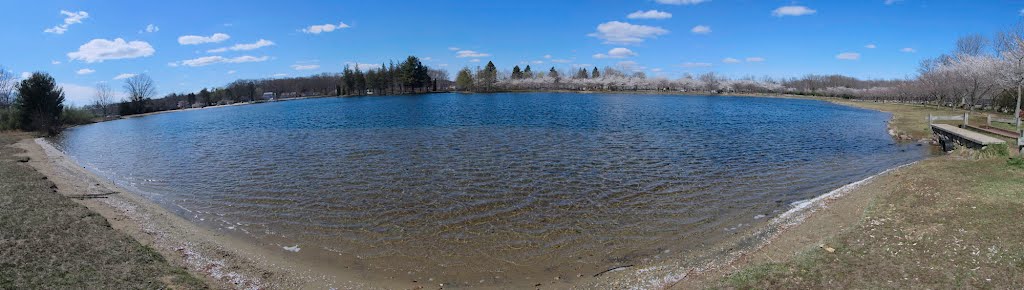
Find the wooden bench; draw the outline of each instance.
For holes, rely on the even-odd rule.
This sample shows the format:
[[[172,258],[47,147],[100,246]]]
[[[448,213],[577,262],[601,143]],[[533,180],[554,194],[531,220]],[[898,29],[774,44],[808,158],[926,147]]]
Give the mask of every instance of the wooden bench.
[[[948,124],[930,124],[934,135],[936,135],[944,151],[948,151],[952,149],[954,144],[967,147],[973,149],[982,149],[987,146],[997,144],[1006,144],[1006,141],[966,129],[960,128],[956,126]]]

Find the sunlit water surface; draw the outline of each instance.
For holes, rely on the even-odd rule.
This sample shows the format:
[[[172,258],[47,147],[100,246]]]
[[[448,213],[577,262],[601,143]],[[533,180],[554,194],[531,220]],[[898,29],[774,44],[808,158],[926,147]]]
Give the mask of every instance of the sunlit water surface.
[[[85,167],[153,200],[187,219],[277,250],[297,245],[306,257],[360,271],[410,279],[500,282],[513,276],[561,275],[575,277],[641,259],[672,259],[666,253],[690,251],[788,210],[793,202],[810,198],[893,167],[925,157],[926,148],[895,144],[885,131],[888,114],[808,100],[756,98],[603,94],[509,93],[505,94],[463,94],[313,99],[187,111],[107,122],[73,128],[52,141]]]

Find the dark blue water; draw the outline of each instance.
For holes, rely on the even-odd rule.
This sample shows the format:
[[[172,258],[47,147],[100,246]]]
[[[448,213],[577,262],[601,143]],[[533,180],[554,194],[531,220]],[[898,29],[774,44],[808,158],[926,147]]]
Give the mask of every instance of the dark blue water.
[[[890,168],[924,158],[926,148],[895,144],[885,131],[889,114],[809,100],[759,98],[598,94],[512,93],[504,94],[442,94],[410,96],[311,99],[170,113],[76,127],[54,139],[55,144],[86,167],[150,198],[191,220],[271,246],[300,245],[311,256],[338,255],[336,263],[357,263],[366,271],[414,272],[471,279],[502,273],[536,273],[598,269],[669,251],[699,248],[737,230],[788,210],[792,202],[808,199]]]

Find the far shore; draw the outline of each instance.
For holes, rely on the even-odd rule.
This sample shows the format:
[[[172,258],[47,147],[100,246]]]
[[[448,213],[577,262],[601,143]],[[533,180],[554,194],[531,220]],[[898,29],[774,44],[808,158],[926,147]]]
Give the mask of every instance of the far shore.
[[[23,139],[15,146],[27,151],[33,166],[56,184],[61,195],[117,192],[108,198],[76,200],[105,218],[118,230],[155,249],[173,264],[183,266],[215,288],[281,288],[286,289],[361,288],[410,288],[439,286],[368,278],[324,265],[312,265],[298,261],[286,251],[275,251],[198,226],[164,209],[152,202],[90,172],[41,139]],[[807,252],[835,250],[835,238],[863,228],[868,211],[880,207],[880,200],[887,200],[900,189],[920,194],[935,183],[924,179],[930,172],[943,168],[961,168],[966,163],[996,166],[999,162],[973,160],[969,152],[958,155],[934,157],[884,173],[820,197],[799,210],[771,221],[763,234],[767,237],[746,250],[724,252],[719,262],[700,267],[659,271],[671,275],[656,277],[636,275],[630,271],[617,271],[602,277],[597,285],[616,285],[614,281],[652,277],[649,287],[686,289],[711,287],[715,288],[749,284],[730,284],[734,275],[768,264],[786,263],[805,256]],[[922,116],[931,113],[952,113],[960,110],[928,106],[858,101],[794,95],[748,94],[725,94],[731,96],[812,99],[861,108],[893,113],[889,126],[893,139],[920,142],[930,139],[930,133]],[[203,108],[163,111],[124,117],[128,118],[228,106],[212,106]],[[652,91],[651,94],[678,95],[704,95],[681,92]],[[634,94],[639,92],[588,92],[570,91],[574,93],[625,93]],[[1024,172],[1018,170],[1013,176],[1024,179]],[[283,101],[313,98],[304,97],[279,100]],[[978,178],[967,173],[960,178]],[[992,172],[976,170],[979,175]],[[917,226],[909,222],[906,227]]]

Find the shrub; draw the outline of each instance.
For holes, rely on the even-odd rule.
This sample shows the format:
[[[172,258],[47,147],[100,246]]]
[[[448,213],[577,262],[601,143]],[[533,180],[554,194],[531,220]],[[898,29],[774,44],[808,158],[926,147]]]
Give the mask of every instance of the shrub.
[[[20,127],[19,121],[20,117],[19,113],[17,109],[13,107],[9,107],[7,108],[0,108],[0,131],[15,130],[19,129]]]
[[[58,131],[61,125],[61,117],[63,109],[64,93],[62,89],[57,86],[54,78],[45,73],[38,72],[32,74],[30,77],[22,81],[18,87],[18,97],[15,101],[15,106],[19,112],[19,125],[23,130],[44,132],[52,135]]]
[[[66,108],[62,113],[61,118],[62,122],[67,125],[79,125],[84,124],[93,123],[96,116],[89,110],[82,108]]]

